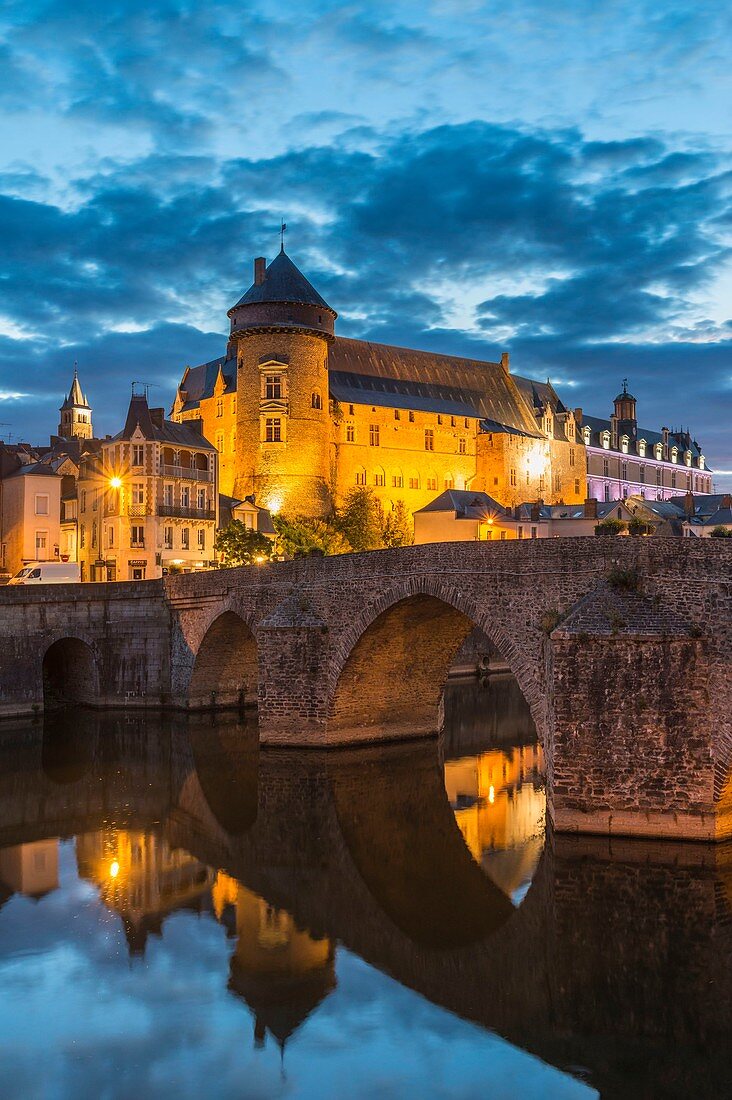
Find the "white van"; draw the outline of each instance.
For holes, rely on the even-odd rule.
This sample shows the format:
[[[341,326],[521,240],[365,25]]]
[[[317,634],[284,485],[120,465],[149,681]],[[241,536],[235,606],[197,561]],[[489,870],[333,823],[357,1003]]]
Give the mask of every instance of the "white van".
[[[53,562],[30,562],[14,576],[7,584],[11,585],[52,584],[71,583],[80,582],[80,567],[79,563]]]

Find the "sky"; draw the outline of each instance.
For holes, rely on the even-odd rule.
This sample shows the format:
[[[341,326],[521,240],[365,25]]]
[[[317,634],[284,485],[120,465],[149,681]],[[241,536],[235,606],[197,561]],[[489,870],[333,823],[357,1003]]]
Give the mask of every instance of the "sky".
[[[732,7],[707,0],[565,0],[356,2],[263,0],[4,0],[0,19],[0,438],[43,440],[57,428],[59,406],[77,360],[98,435],[121,428],[132,381],[151,382],[150,402],[170,407],[182,369],[223,353],[228,310],[252,282],[252,257],[277,253],[280,218],[286,218],[288,253],[338,313],[337,332],[343,335],[494,360],[508,349],[514,372],[554,381],[565,403],[605,417],[626,376],[645,428],[688,427],[702,445],[719,489],[732,488]]]

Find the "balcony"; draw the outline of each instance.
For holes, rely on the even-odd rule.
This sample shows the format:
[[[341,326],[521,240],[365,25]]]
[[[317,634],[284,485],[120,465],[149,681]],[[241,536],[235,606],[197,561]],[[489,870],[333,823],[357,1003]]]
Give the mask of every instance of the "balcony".
[[[209,482],[213,481],[213,472],[209,470],[203,470],[190,467],[185,467],[165,464],[161,464],[160,469],[161,476],[168,478],[180,478],[192,480]]]
[[[210,520],[215,520],[215,510],[210,507],[201,508],[162,504],[157,506],[157,515],[161,517],[170,517],[187,519]]]
[[[127,515],[131,517],[145,517],[151,514],[149,506],[143,503],[144,504],[129,504],[127,507]]]
[[[141,540],[130,540],[130,549],[145,549],[145,544],[144,540],[140,541]]]

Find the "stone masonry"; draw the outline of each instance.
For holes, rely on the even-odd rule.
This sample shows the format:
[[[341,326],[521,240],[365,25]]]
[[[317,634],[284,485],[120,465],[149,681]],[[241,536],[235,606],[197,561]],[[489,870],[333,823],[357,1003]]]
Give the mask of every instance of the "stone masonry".
[[[723,540],[609,539],[537,540],[519,544],[444,544],[172,577],[163,582],[5,589],[0,594],[0,714],[27,714],[59,699],[107,706],[193,708],[257,706],[260,743],[320,747],[412,738],[439,731],[441,691],[456,652],[477,625],[509,664],[530,707],[547,756],[550,809],[558,830],[717,839],[732,835],[732,675],[732,549]],[[87,646],[91,656],[71,686],[57,682],[71,661],[63,640]]]

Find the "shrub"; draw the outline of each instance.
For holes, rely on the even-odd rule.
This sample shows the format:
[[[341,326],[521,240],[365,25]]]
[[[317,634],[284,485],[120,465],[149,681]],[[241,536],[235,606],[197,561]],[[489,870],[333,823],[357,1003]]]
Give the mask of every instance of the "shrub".
[[[711,531],[710,537],[717,538],[732,538],[732,530],[722,525],[718,525]]]
[[[615,518],[607,518],[595,526],[595,536],[611,537],[619,535],[625,528],[625,524],[622,520]]]
[[[638,569],[634,567],[625,569],[616,566],[611,569],[607,575],[607,581],[610,587],[616,591],[636,592],[640,590],[641,586],[641,576]]]

